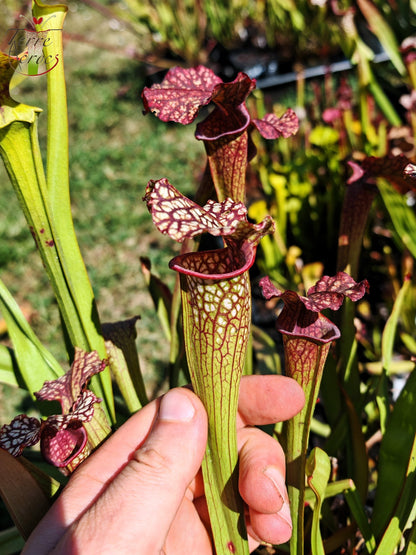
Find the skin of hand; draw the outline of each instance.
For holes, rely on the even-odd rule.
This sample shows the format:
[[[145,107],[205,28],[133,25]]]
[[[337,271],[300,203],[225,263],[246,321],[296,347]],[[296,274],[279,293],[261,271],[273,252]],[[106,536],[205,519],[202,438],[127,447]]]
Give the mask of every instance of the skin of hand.
[[[189,388],[176,388],[148,404],[125,423],[92,455],[75,471],[66,487],[31,535],[22,553],[26,555],[66,555],[99,554],[181,555],[188,553],[212,555],[213,550],[200,466],[205,450],[207,434],[207,419],[204,406]],[[290,512],[285,484],[285,457],[278,442],[254,426],[270,424],[290,418],[302,408],[304,401],[303,391],[294,380],[281,376],[246,376],[241,381],[238,419],[239,489],[246,506],[246,519],[250,550],[254,550],[261,541],[277,544],[286,542],[291,534]]]

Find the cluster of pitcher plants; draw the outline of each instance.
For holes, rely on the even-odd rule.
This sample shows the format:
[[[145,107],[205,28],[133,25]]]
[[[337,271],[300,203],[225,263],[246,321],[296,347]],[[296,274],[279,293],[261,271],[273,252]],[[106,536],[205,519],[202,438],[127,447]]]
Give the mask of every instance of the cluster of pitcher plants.
[[[258,114],[248,100],[257,83],[242,72],[231,82],[225,82],[203,65],[192,68],[171,68],[162,82],[142,91],[143,109],[163,121],[189,125],[198,119],[194,138],[203,142],[207,158],[205,171],[192,199],[185,197],[165,176],[137,186],[137,202],[145,202],[157,229],[182,245],[181,251],[168,265],[178,274],[173,292],[153,273],[149,260],[142,256],[142,269],[164,331],[170,343],[170,387],[187,378],[207,409],[209,427],[207,453],[202,468],[216,554],[248,554],[247,536],[241,524],[244,507],[238,491],[236,425],[239,384],[242,374],[257,372],[262,352],[262,371],[282,371],[300,383],[307,399],[303,410],[289,422],[269,430],[285,448],[293,530],[289,544],[274,547],[276,553],[366,552],[370,554],[416,553],[415,457],[416,453],[416,374],[413,369],[416,290],[412,276],[416,226],[411,237],[409,195],[416,187],[416,167],[406,155],[364,156],[351,163],[353,170],[341,196],[336,270],[329,276],[322,264],[302,265],[301,258],[284,249],[283,193],[285,174],[275,163],[270,172],[259,171],[264,184],[263,215],[259,206],[248,208],[247,177],[267,155],[263,140],[281,145],[296,139],[300,120],[293,109]],[[0,494],[17,527],[0,534],[0,549],[25,540],[77,466],[108,437],[121,419],[114,402],[114,386],[121,392],[128,412],[132,414],[148,402],[135,341],[137,316],[128,314],[123,322],[102,323],[74,231],[69,197],[68,130],[61,29],[68,9],[63,5],[45,5],[33,0],[33,29],[26,29],[23,55],[0,54],[0,152],[55,294],[66,339],[69,366],[64,369],[38,339],[5,285],[0,280],[0,308],[12,346],[0,345],[0,380],[29,391],[39,408],[39,418],[18,415],[0,428]],[[390,199],[391,224],[403,236],[405,268],[380,340],[380,359],[364,369],[359,355],[369,341],[365,311],[373,290],[359,261],[369,215],[379,192]],[[13,75],[24,66],[33,73],[43,68],[48,87],[47,146],[44,163],[37,136],[38,109],[12,99],[8,86]],[[269,315],[279,339],[275,344],[260,327],[252,324],[252,289],[258,289],[256,300]],[[42,458],[62,471],[60,479],[31,462],[31,446],[40,443]],[[327,118],[339,134],[350,107],[343,103]],[[395,372],[403,372],[408,379],[396,398],[391,399],[389,383]],[[395,361],[398,332],[409,356]]]

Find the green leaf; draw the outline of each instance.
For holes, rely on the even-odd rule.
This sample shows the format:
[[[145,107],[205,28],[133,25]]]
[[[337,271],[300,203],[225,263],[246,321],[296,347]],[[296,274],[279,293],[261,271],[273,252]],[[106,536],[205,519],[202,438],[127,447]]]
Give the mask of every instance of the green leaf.
[[[317,125],[311,132],[309,137],[310,143],[320,147],[324,147],[329,146],[338,142],[339,138],[339,133],[334,129],[327,126]]]
[[[4,555],[13,555],[20,552],[23,548],[24,544],[24,541],[16,527],[14,527],[1,531],[0,532],[0,552]]]
[[[50,41],[45,41],[44,52],[45,58],[51,56],[60,60],[54,68],[47,73],[48,99],[47,168],[47,194],[43,199],[49,210],[54,232],[54,240],[58,254],[61,271],[59,276],[60,286],[71,299],[66,302],[75,314],[70,318],[66,317],[61,303],[60,308],[71,338],[72,345],[91,351],[96,350],[102,359],[106,356],[104,340],[100,333],[99,318],[93,292],[76,237],[72,218],[69,185],[68,122],[65,78],[64,71],[62,30],[68,6],[61,4],[47,5],[38,0],[33,0],[32,6],[33,16],[44,21],[38,25],[38,30],[46,32]],[[103,405],[112,420],[115,421],[114,401],[109,370],[106,369],[93,379],[92,387],[103,400]],[[47,23],[51,18],[55,22],[51,29]],[[75,333],[70,329],[75,327]]]
[[[16,362],[12,350],[4,345],[0,345],[0,382],[6,384],[14,386],[19,386],[18,380],[16,376]]]
[[[407,501],[405,497],[409,482],[413,478],[409,473],[409,464],[416,464],[411,460],[414,456],[416,429],[416,413],[415,409],[416,397],[416,371],[412,371],[396,403],[387,423],[386,431],[380,446],[378,479],[374,507],[372,523],[376,537],[380,537],[391,518],[396,518],[394,510],[399,503],[402,507]],[[414,502],[414,490],[407,493]],[[403,525],[402,521],[396,526]]]
[[[314,493],[316,498],[316,503],[313,510],[313,516],[311,534],[311,543],[312,555],[324,555],[325,552],[319,525],[320,516],[326,488],[330,477],[331,469],[331,463],[327,454],[321,449],[317,447],[312,450],[306,462],[306,467],[305,467],[308,485]]]
[[[108,356],[109,364],[111,372],[129,411],[131,415],[142,408],[142,404],[139,399],[135,390],[129,371],[123,351],[110,341],[106,341],[106,345]]]
[[[402,287],[401,288],[394,303],[392,311],[385,325],[382,337],[382,356],[384,369],[386,370],[387,374],[390,374],[391,363],[393,356],[393,351],[397,328],[399,320],[407,294],[412,285],[411,279],[406,277]]]
[[[407,477],[404,484],[402,492],[393,517],[392,517],[386,530],[379,544],[376,555],[383,555],[386,553],[393,553],[400,542],[409,520],[415,519],[415,510],[416,472],[416,437],[415,435],[411,462],[408,468]]]
[[[395,36],[387,21],[382,15],[373,3],[369,0],[357,0],[360,10],[366,19],[371,30],[377,37],[389,56],[397,71],[403,76],[406,74],[406,69],[401,56],[400,49]]]
[[[366,497],[368,486],[368,457],[365,442],[365,438],[363,432],[362,433],[361,421],[357,414],[357,410],[352,401],[345,392],[345,404],[348,416],[349,426],[349,430],[351,441],[351,446],[353,455],[352,468],[354,481],[363,501]]]
[[[389,382],[385,371],[383,370],[378,380],[377,385],[375,392],[376,397],[376,401],[379,412],[379,416],[380,428],[382,434],[385,434],[387,420],[390,413],[390,393],[390,382]]]
[[[55,472],[55,467],[51,467],[50,463],[46,463],[42,456],[39,453],[40,460],[35,464],[33,463],[23,456],[18,457],[18,461],[32,476],[36,481],[40,488],[43,492],[47,499],[52,499],[61,487],[67,483],[67,478],[59,471]],[[56,478],[55,478],[48,473],[51,472],[55,474]],[[42,465],[45,470],[42,470]]]
[[[103,324],[102,328],[111,371],[130,412],[133,413],[142,408],[148,401],[142,375],[137,351],[135,341],[137,335],[135,327],[138,317],[135,317],[128,320],[112,323]]]
[[[413,257],[416,257],[416,216],[414,211],[411,207],[407,205],[406,197],[394,190],[390,184],[383,179],[378,179],[377,182],[383,201],[392,221],[395,230],[397,235],[395,239],[409,250]]]
[[[368,553],[373,553],[376,547],[376,541],[371,527],[368,521],[368,518],[365,512],[364,507],[354,483],[352,482],[351,486],[343,491],[352,515],[356,522],[363,536]]]
[[[342,494],[344,494],[347,503],[350,509],[351,513],[363,536],[368,553],[373,553],[376,547],[376,541],[363,506],[363,504],[354,483],[352,479],[347,479],[334,482],[328,484],[325,490],[324,498],[330,498]],[[314,504],[315,500],[314,494],[311,489],[306,489],[305,499],[311,506]]]
[[[416,339],[409,334],[405,332],[400,333],[400,337],[402,341],[406,348],[410,351],[412,355],[416,355]]]
[[[166,337],[171,342],[171,328],[170,319],[172,304],[172,295],[169,289],[162,281],[162,280],[151,272],[151,264],[149,259],[141,256],[140,260],[142,273],[156,310],[163,330]]]
[[[413,524],[412,529],[408,538],[408,544],[407,548],[405,552],[405,555],[416,555],[416,520]]]
[[[45,380],[53,380],[62,375],[64,371],[48,350],[41,344],[26,320],[22,312],[2,281],[0,279],[0,309],[7,324],[8,332],[13,343],[15,355],[19,369],[27,390],[32,394],[41,388]]]

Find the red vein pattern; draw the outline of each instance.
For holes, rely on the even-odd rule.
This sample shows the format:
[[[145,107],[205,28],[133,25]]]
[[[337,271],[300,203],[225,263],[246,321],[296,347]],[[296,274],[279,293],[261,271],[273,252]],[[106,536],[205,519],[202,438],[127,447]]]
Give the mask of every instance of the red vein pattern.
[[[45,459],[52,465],[62,468],[70,464],[83,450],[87,442],[87,434],[80,420],[75,419],[71,419],[62,426],[55,426],[49,422],[44,428],[41,435],[41,451]]]
[[[41,400],[60,401],[62,408],[62,414],[49,416],[46,420],[40,420],[23,415],[19,415],[13,419],[11,423],[0,428],[0,447],[5,449],[14,456],[20,456],[24,448],[32,446],[40,440],[42,454],[48,462],[60,468],[71,465],[73,470],[76,466],[74,461],[81,462],[90,451],[86,446],[88,439],[84,424],[90,422],[94,415],[94,405],[100,401],[93,392],[85,389],[88,380],[107,365],[107,361],[100,360],[97,352],[86,353],[80,349],[76,349],[74,361],[70,369],[65,375],[53,381],[47,381],[35,396]]]
[[[11,423],[3,426],[0,430],[0,447],[6,450],[15,457],[20,456],[26,446],[28,447],[34,445],[39,441],[40,433],[40,423],[38,419],[22,414],[14,418]]]
[[[338,310],[342,304],[345,297],[347,297],[354,301],[360,300],[369,289],[369,285],[367,280],[357,283],[351,276],[344,272],[338,272],[334,277],[324,276],[312,287],[307,291],[307,299],[303,300],[306,308],[317,312],[326,308],[330,308],[333,310]]]
[[[205,141],[205,146],[210,170],[219,201],[229,197],[244,202],[246,191],[246,171],[249,146],[252,142],[248,133],[243,133],[231,139],[226,135],[213,141]]]
[[[261,119],[251,119],[245,103],[248,96],[255,87],[255,80],[240,72],[233,82],[225,83],[206,68],[199,66],[194,69],[173,68],[168,73],[162,83],[145,89],[142,95],[145,109],[145,113],[151,111],[161,120],[178,122],[184,124],[191,123],[195,118],[200,108],[212,102],[215,108],[197,125],[195,135],[197,139],[204,141],[212,178],[219,201],[229,197],[236,201],[245,201],[245,183],[247,163],[255,155],[256,149],[249,132],[256,127],[265,139],[286,138],[296,133],[299,125],[295,112],[290,109],[280,118],[273,114],[267,114]]]
[[[186,276],[184,303],[184,312],[188,321],[193,323],[189,326],[188,355],[193,362],[192,367],[198,369],[198,378],[206,382],[205,386],[212,388],[217,373],[221,374],[221,380],[226,388],[230,386],[230,381],[234,372],[238,376],[238,369],[243,361],[250,323],[250,290],[246,272],[237,278],[212,282],[191,276]]]
[[[96,351],[88,353],[79,348],[75,348],[74,360],[69,371],[58,379],[50,381],[46,381],[40,391],[35,393],[36,398],[40,400],[59,401],[62,407],[63,413],[67,413],[78,399],[85,385],[90,378],[104,369],[107,364],[107,360],[101,360]]]
[[[285,356],[285,374],[296,380],[302,387],[306,393],[309,387],[315,383],[319,384],[321,379],[326,360],[332,340],[337,339],[337,337],[333,337],[328,343],[313,343],[310,338],[293,337],[285,334],[283,337],[283,341]]]
[[[292,291],[283,292],[275,287],[267,276],[259,281],[265,298],[280,297],[284,303],[284,307],[277,320],[276,326],[280,333],[300,336],[324,343],[329,342],[341,336],[338,328],[328,319],[318,312],[326,308],[335,310],[339,309],[343,301],[347,297],[354,301],[359,300],[370,289],[367,280],[356,283],[354,279],[345,272],[338,272],[335,277],[324,276],[312,287],[308,291],[308,297],[303,297]]]
[[[185,346],[192,383],[195,391],[202,401],[208,413],[208,438],[207,451],[209,459],[203,466],[204,483],[207,494],[207,501],[211,522],[216,523],[216,530],[226,528],[215,540],[218,553],[225,553],[232,539],[239,540],[230,532],[238,529],[238,521],[243,510],[243,506],[239,504],[238,487],[234,473],[238,460],[235,419],[237,413],[239,386],[245,360],[251,316],[251,300],[249,274],[245,272],[236,277],[212,282],[190,275],[181,275],[181,283]],[[223,514],[227,514],[227,525]]]
[[[354,162],[348,162],[353,171],[352,175],[347,183],[353,183],[359,180],[366,182],[373,183],[376,177],[382,177],[388,180],[391,184],[399,193],[404,194],[410,191],[416,191],[416,174],[412,169],[414,167],[410,160],[403,154],[395,156],[391,155],[380,157],[369,156],[359,163]]]
[[[182,242],[187,238],[207,232],[215,236],[222,236],[226,245],[223,249],[184,254],[174,258],[170,264],[171,268],[182,273],[208,279],[224,279],[236,276],[248,270],[254,262],[257,245],[260,240],[265,234],[274,232],[274,221],[268,216],[261,224],[252,224],[247,221],[247,209],[242,203],[237,203],[229,199],[219,203],[209,200],[203,208],[185,197],[165,179],[157,181],[149,181],[144,198],[152,215],[153,221],[159,230],[173,239]]]
[[[190,253],[173,258],[169,266],[181,273],[181,287],[185,346],[192,383],[196,392],[206,407],[208,416],[208,442],[209,462],[202,464],[209,512],[216,531],[226,529],[214,540],[221,543],[217,548],[218,552],[226,552],[233,543],[230,534],[238,529],[238,518],[244,507],[239,506],[238,485],[233,478],[238,458],[235,421],[237,410],[239,386],[245,360],[251,317],[251,296],[248,269],[253,263],[258,242],[267,233],[272,233],[274,228],[273,219],[267,218],[259,225],[250,224],[247,220],[247,212],[243,203],[226,199],[221,202],[208,201],[203,208],[181,195],[166,179],[149,182],[144,199],[159,230],[180,241],[207,232],[224,238],[225,248],[216,250]]]
[[[142,94],[145,112],[151,111],[157,117],[163,121],[172,121],[183,124],[188,124],[192,122],[197,115],[200,108],[210,102],[215,85],[222,83],[222,80],[218,77],[209,69],[203,66],[189,69],[175,68],[170,69],[162,83],[153,85],[151,88],[145,88]]]
[[[257,119],[252,120],[253,123],[264,138],[272,140],[280,137],[287,138],[297,133],[299,126],[299,121],[295,112],[290,108],[279,118],[273,113],[266,114],[261,120]]]
[[[229,199],[221,204],[209,200],[203,208],[184,196],[165,179],[157,181],[149,181],[144,199],[151,213],[154,224],[163,234],[167,234],[174,240],[182,242],[187,238],[207,232],[214,236],[229,235],[233,232],[241,219],[246,217],[247,211],[243,203],[235,203]]]

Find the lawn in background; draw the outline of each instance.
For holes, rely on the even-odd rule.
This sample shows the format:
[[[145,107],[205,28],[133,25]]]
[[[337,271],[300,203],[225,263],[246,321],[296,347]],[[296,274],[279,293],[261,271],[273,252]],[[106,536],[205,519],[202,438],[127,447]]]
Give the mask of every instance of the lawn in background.
[[[146,382],[150,393],[161,385],[168,357],[167,344],[161,336],[158,322],[140,270],[139,256],[149,256],[155,272],[173,285],[174,273],[168,269],[168,262],[180,247],[156,231],[142,199],[148,180],[166,177],[187,194],[191,194],[203,169],[203,145],[194,140],[192,127],[163,124],[150,115],[143,116],[140,95],[145,82],[146,67],[142,64],[110,51],[72,40],[65,40],[65,56],[70,134],[70,172],[73,213],[76,231],[97,299],[102,322],[114,321],[140,315],[142,319],[137,323],[139,352]],[[0,169],[1,196],[0,209],[0,270],[2,279],[29,316],[36,333],[59,360],[66,364],[64,343],[59,330],[59,316],[53,294],[2,163]],[[109,48],[117,45],[122,51],[133,39],[125,30],[112,28],[113,23],[76,2],[70,2],[65,28],[68,32],[80,34],[90,40],[105,40]],[[17,100],[43,108],[45,113],[40,116],[40,136],[43,147],[45,142],[46,108],[46,76],[26,79],[12,94]],[[0,385],[0,422],[6,422],[21,410],[10,397],[11,389]]]

